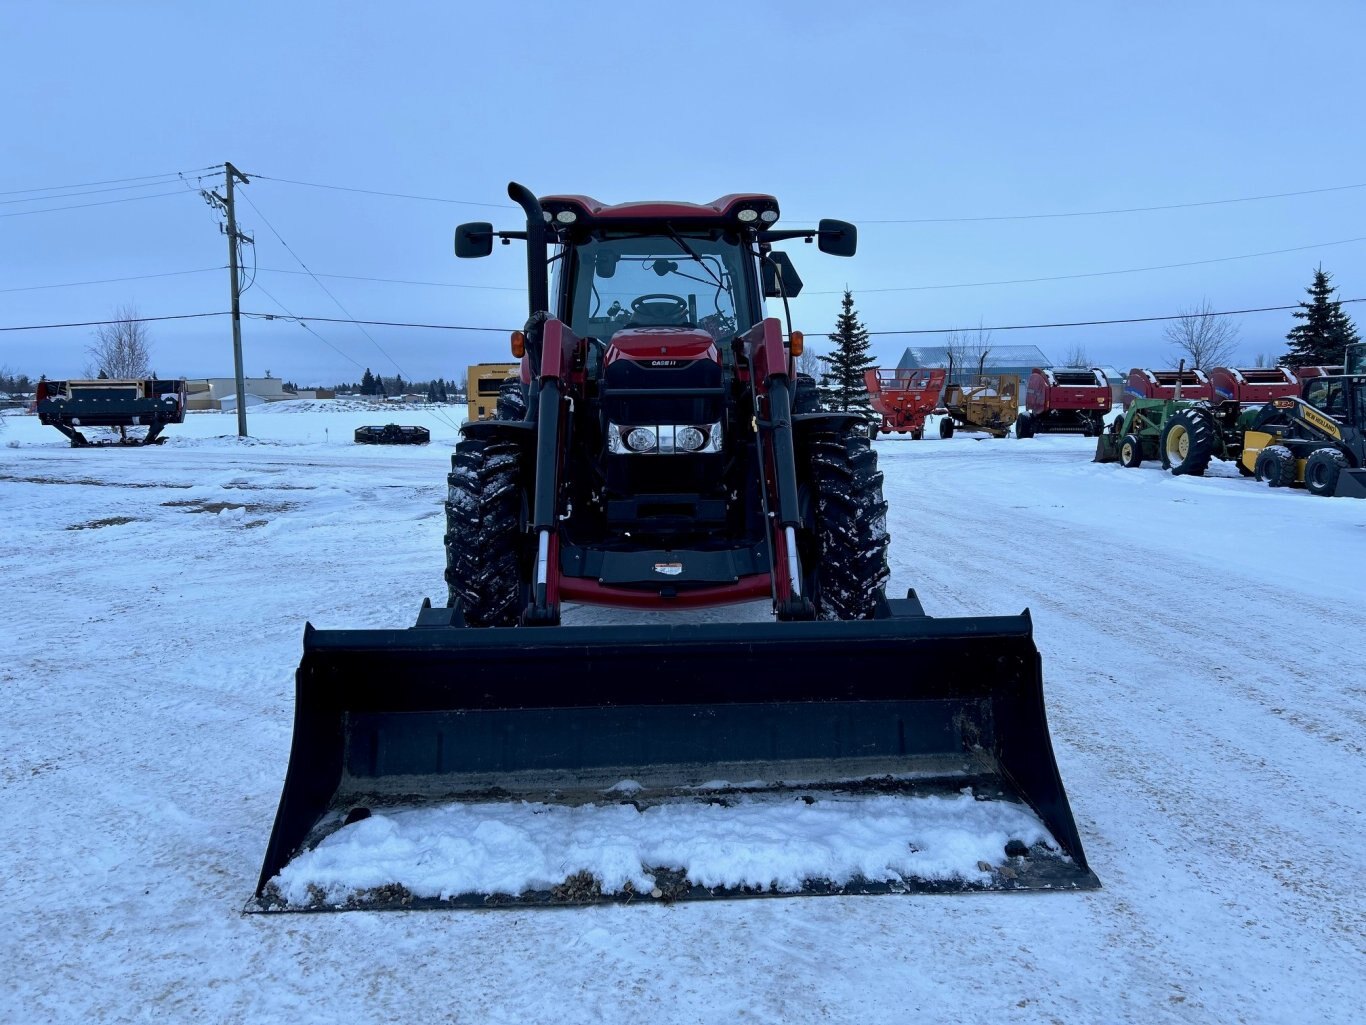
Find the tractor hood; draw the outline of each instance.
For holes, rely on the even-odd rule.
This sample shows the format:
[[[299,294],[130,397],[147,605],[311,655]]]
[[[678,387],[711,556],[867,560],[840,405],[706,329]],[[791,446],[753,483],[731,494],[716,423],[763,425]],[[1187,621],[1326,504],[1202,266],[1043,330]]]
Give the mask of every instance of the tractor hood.
[[[720,355],[716,342],[709,333],[701,329],[677,327],[634,327],[620,330],[613,335],[603,363],[609,366],[618,360],[626,360],[654,367],[670,367],[703,360],[719,364]]]

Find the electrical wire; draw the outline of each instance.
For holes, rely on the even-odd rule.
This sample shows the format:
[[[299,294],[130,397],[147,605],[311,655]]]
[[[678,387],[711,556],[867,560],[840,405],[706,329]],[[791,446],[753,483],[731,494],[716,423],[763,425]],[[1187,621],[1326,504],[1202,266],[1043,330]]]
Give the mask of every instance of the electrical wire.
[[[420,201],[499,209],[519,209],[513,205],[504,203],[491,203],[386,191],[334,185],[269,176],[253,172],[249,175],[255,180],[263,180],[322,189]]]
[[[1239,204],[1355,190],[1366,188],[1365,182],[1350,184],[1254,195],[1177,203],[1072,211],[1015,214],[908,218],[856,218],[860,225],[887,224],[979,223],[986,222],[1057,219],[1118,215]],[[484,202],[335,185],[253,174],[253,178],[315,188],[421,201],[499,209],[519,209],[511,204]]]
[[[0,288],[0,293],[21,292],[101,284],[189,275],[224,270],[226,266],[215,267],[138,275],[113,278],[6,288]]]
[[[173,184],[175,180],[166,180],[133,185],[127,185],[73,192],[68,192],[58,195],[37,196],[17,199],[0,200],[0,205],[11,205],[21,203],[28,203],[39,202],[56,199],[67,199],[81,196],[156,187]],[[194,181],[201,181],[209,175],[199,175]],[[180,176],[179,181],[189,181],[186,177]]]
[[[0,214],[0,218],[6,218],[92,207],[117,204],[184,194],[181,190],[171,191],[95,202],[4,213]],[[46,198],[64,198],[58,196]]]
[[[293,321],[324,344],[360,369],[365,369],[361,363],[345,352],[314,330],[306,323],[295,315],[277,298],[264,287],[260,285],[260,291],[264,294],[287,314],[289,319]]]
[[[243,197],[289,253],[333,302],[359,329],[378,351],[396,367],[401,375],[408,376],[406,371],[384,349],[363,326],[363,322],[354,319],[350,313],[340,301],[312,271],[289,245],[270,221],[244,192]]]
[[[871,224],[917,224],[972,223],[1075,218],[1130,214],[1229,205],[1361,189],[1366,188],[1366,182],[1345,185],[1249,196],[1169,204],[1076,211],[999,215],[881,219],[864,218],[857,221],[860,225]]]
[[[15,195],[32,192],[60,191],[64,190],[139,181],[155,178],[174,178],[180,175],[191,174],[202,171],[208,171],[217,169],[222,165],[210,165],[203,167],[152,175],[136,176],[98,181],[78,183],[70,185],[40,187],[3,191],[0,195]]]
[[[368,276],[315,272],[317,277],[371,282],[423,286],[525,293],[525,289],[513,286],[478,285],[404,279],[393,279]],[[259,269],[270,273],[291,274],[303,274],[308,272],[296,270],[266,267]]]
[[[1051,276],[962,283],[860,289],[859,294],[926,291],[1046,282],[1111,276],[1222,263],[1343,245],[1366,241],[1366,235],[1347,239],[1260,252],[1162,265]],[[840,295],[844,290],[806,292],[807,295]]]
[[[0,326],[0,331],[16,331],[87,327],[126,323],[142,323],[226,316],[230,315],[228,311],[153,316],[123,317],[113,320],[99,320],[95,321],[26,325]]]

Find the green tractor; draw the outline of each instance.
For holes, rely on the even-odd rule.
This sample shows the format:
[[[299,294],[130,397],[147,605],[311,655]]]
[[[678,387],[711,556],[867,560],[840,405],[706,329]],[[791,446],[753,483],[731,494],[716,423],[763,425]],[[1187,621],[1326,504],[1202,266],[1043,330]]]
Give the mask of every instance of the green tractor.
[[[1244,409],[1236,400],[1214,403],[1204,400],[1186,400],[1174,398],[1133,399],[1123,415],[1099,436],[1094,461],[1100,463],[1117,462],[1126,467],[1137,467],[1146,461],[1160,461],[1162,466],[1177,475],[1202,476],[1213,459],[1233,461],[1246,476],[1249,472],[1238,459],[1242,452],[1244,435],[1260,410],[1256,407]]]

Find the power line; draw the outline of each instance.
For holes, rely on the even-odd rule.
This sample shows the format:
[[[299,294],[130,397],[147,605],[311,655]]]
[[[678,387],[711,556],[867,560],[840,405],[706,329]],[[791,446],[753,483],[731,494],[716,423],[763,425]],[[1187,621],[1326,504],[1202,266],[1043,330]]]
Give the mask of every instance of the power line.
[[[314,272],[317,277],[382,283],[480,290],[505,291],[524,293],[526,289],[513,286],[478,285],[403,279],[393,279],[377,277],[319,272]],[[259,269],[270,273],[293,274],[297,275],[307,273],[303,271],[267,267]]]
[[[315,331],[306,323],[295,315],[279,300],[263,286],[259,286],[261,292],[284,311],[290,319],[296,322],[306,331],[350,362],[359,368],[364,369],[362,364]]]
[[[282,178],[253,173],[252,178],[315,188],[428,202],[500,209],[518,209],[510,204],[481,202],[439,197],[393,192],[363,188],[342,186]]]
[[[0,215],[5,218],[45,213],[130,202],[176,195],[185,195],[181,190],[171,191],[95,202],[4,213]],[[64,198],[58,196],[45,198]]]
[[[209,166],[154,175],[136,176],[98,181],[78,183],[70,185],[41,187],[4,191],[0,195],[14,195],[33,192],[59,191],[69,189],[81,188],[137,181],[143,181],[154,178],[174,178],[180,175],[191,174],[197,172],[215,170],[218,165]]]
[[[860,289],[860,294],[941,290],[1079,279],[1147,272],[1229,262],[1342,245],[1366,241],[1366,235],[1347,239],[1254,253],[1152,266],[1051,276],[963,283]],[[807,295],[833,295],[842,294],[842,290],[808,292]]]
[[[1259,195],[1170,204],[1076,211],[1001,215],[914,218],[900,219],[859,219],[859,224],[910,224],[965,223],[1069,218],[1113,215],[1218,206],[1345,191],[1366,188],[1366,183],[1353,184]]]
[[[1342,185],[1245,196],[1177,203],[1072,211],[995,215],[907,218],[897,219],[855,218],[860,225],[893,224],[973,223],[984,222],[1075,218],[1082,217],[1105,216],[1239,204],[1364,189],[1366,182]],[[518,209],[512,205],[335,185],[275,177],[257,174],[256,178],[301,186],[429,202],[500,209]]]
[[[988,326],[975,325],[970,327],[934,328],[870,331],[869,335],[899,335],[944,334],[969,331],[1000,331],[1046,329],[1115,325],[1181,320],[1187,320],[1197,316],[1223,317],[1268,312],[1275,312],[1299,309],[1301,304],[1190,314],[1181,314],[1069,322]],[[1364,302],[1366,298],[1335,300],[1339,304]]]
[[[17,287],[0,289],[0,293],[20,292],[71,287],[149,279],[196,274],[223,270],[224,266],[138,275],[113,278]]]
[[[353,317],[342,303],[312,271],[289,245],[251,199],[244,192],[243,197],[294,259],[343,313],[348,319]],[[354,323],[379,352],[395,366],[403,376],[407,376],[406,372],[365,329],[362,322],[353,318],[350,322]]]
[[[228,311],[153,316],[123,317],[112,320],[8,326],[0,326],[0,331],[16,331],[87,327],[126,323],[139,323],[191,319],[224,316],[228,315]]]
[[[115,186],[106,188],[99,188],[73,192],[67,192],[60,195],[35,196],[17,199],[0,200],[0,205],[8,205],[39,202],[57,199],[65,199],[88,195],[156,187],[173,184],[176,179],[150,182],[140,184]],[[201,174],[195,177],[194,181],[200,181],[209,176]],[[183,176],[177,179],[188,183],[189,179]]]
[[[966,331],[1000,331],[1082,327],[1184,320],[1196,316],[1223,317],[1301,309],[1301,304],[1288,305],[1220,311],[1063,322],[999,325],[993,326],[973,325],[943,328],[921,328],[869,331],[873,336],[928,334],[941,334]],[[340,323],[360,325],[489,333],[504,333],[513,329],[505,327],[484,327],[460,325],[299,315],[286,315],[244,311],[242,316],[267,320],[290,320],[302,323]],[[0,326],[0,331],[38,330],[95,326],[131,322],[149,322],[227,316],[226,311],[65,323],[7,326]],[[1366,297],[1334,300],[1339,305],[1366,302]]]

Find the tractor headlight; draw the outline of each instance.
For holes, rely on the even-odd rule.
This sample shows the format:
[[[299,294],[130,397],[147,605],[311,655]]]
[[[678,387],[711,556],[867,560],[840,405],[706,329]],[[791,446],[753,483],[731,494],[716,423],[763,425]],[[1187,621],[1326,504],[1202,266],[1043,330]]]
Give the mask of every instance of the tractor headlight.
[[[705,444],[707,439],[705,433],[697,427],[691,426],[675,428],[674,437],[674,447],[689,452],[695,452],[701,449]]]
[[[577,215],[574,210],[565,209],[556,213],[555,220],[562,224],[573,224],[577,219]]]
[[[632,452],[639,453],[652,452],[658,448],[658,437],[654,429],[645,427],[635,427],[625,434],[626,445]]]
[[[743,223],[751,223],[755,221],[759,218],[759,213],[755,209],[746,207],[739,210],[736,216]]]
[[[761,220],[766,224],[771,224],[777,221],[779,215],[777,210],[772,209],[768,209],[763,211],[760,215]]]

